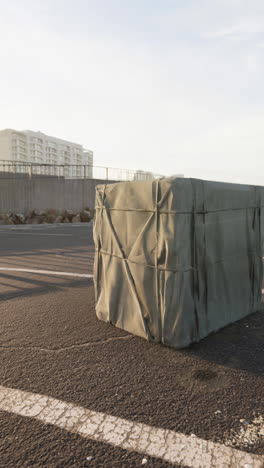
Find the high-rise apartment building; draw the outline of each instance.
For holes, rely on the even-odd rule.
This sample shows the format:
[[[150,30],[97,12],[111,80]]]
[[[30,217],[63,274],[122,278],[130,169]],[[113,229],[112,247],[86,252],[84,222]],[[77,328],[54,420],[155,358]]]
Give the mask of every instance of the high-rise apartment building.
[[[92,178],[93,156],[93,152],[89,150],[84,149],[82,145],[57,138],[49,136],[41,132],[36,132],[28,130],[23,131],[19,131],[11,129],[0,130],[0,161],[7,161],[19,163],[28,163],[58,165],[84,165],[89,166],[87,175]],[[78,175],[78,167],[72,174]]]

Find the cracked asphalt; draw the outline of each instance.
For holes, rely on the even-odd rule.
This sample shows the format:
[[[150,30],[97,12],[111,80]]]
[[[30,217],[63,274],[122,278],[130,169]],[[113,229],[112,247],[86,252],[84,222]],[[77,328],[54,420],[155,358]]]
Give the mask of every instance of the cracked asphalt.
[[[202,439],[223,443],[245,452],[264,455],[264,439],[260,436],[250,443],[234,435],[240,433],[245,420],[248,425],[257,417],[264,414],[264,314],[260,311],[184,350],[179,351],[150,343],[99,321],[95,318],[93,282],[86,278],[77,278],[11,271],[0,271],[0,385],[42,394],[81,406],[87,409],[189,435],[194,434]],[[59,428],[3,411],[1,415],[0,467],[8,467],[121,466],[128,467],[141,466],[143,455],[110,446],[105,443],[88,440]],[[92,225],[40,227],[0,228],[0,245],[1,267],[37,269],[81,273],[92,273],[93,257]],[[176,466],[157,458],[147,457],[147,466]]]

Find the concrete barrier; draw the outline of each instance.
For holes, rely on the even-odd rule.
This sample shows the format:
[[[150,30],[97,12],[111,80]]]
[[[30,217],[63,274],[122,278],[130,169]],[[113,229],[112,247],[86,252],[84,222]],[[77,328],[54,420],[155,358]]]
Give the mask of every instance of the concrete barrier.
[[[59,210],[68,209],[78,212],[85,207],[93,208],[95,203],[95,186],[102,183],[113,183],[114,181],[95,179],[60,179],[45,177],[47,178],[34,178],[30,179],[18,178],[0,178],[0,212],[9,212],[24,213],[28,210],[34,209],[41,210],[52,208]]]

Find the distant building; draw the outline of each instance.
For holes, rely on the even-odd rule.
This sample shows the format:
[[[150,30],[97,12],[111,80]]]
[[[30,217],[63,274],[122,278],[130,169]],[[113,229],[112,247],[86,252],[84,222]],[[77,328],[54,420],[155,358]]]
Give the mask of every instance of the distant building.
[[[35,132],[30,130],[20,131],[10,129],[0,130],[0,161],[7,161],[19,163],[29,163],[55,165],[84,165],[89,166],[87,169],[87,176],[92,178],[93,170],[93,152],[89,150],[84,149],[82,145],[64,140],[55,137],[49,136],[41,132]],[[83,168],[76,168],[70,172],[72,177],[77,176],[83,173]]]
[[[155,178],[153,173],[146,171],[141,170],[137,170],[134,176],[134,180],[138,180],[136,181],[143,180],[151,180]]]
[[[88,177],[91,178],[93,177],[93,152],[90,150],[83,150],[84,162],[84,164],[88,166]]]
[[[134,175],[134,180],[152,180],[159,177],[163,177],[165,177],[161,175],[159,176],[158,175],[151,172],[141,170],[137,170]],[[182,178],[184,178],[184,175],[182,174],[177,174],[172,177]],[[171,177],[173,176],[169,176]]]

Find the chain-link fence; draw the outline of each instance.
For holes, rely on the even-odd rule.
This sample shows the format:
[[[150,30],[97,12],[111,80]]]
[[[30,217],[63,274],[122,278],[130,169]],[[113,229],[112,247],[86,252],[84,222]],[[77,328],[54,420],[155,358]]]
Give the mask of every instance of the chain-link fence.
[[[162,177],[162,175],[146,171],[115,168],[84,165],[70,165],[60,164],[56,165],[44,164],[4,161],[0,161],[0,178],[20,178],[45,177],[73,179],[79,178],[84,179],[95,179],[123,181],[142,180],[154,179]]]

